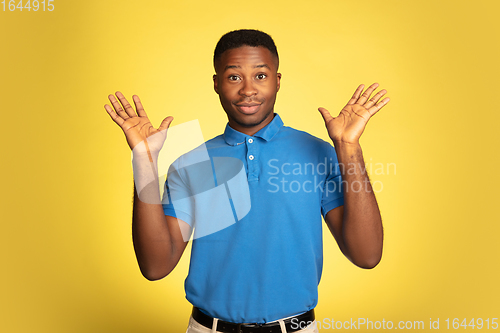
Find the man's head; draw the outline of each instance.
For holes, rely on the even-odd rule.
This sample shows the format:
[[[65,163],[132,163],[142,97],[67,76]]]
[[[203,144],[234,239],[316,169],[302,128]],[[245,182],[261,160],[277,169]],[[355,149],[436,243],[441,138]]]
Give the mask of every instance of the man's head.
[[[262,47],[267,48],[275,58],[277,70],[279,66],[279,58],[276,46],[271,36],[261,31],[246,29],[242,29],[229,32],[222,36],[216,46],[213,59],[215,71],[217,72],[218,63],[220,60],[223,53],[228,50],[238,48],[243,46]]]
[[[273,118],[276,95],[279,89],[281,74],[277,73],[279,62],[276,46],[270,36],[257,30],[236,30],[228,33],[221,38],[216,47],[214,54],[214,65],[216,73],[214,77],[214,88],[228,117],[230,126],[241,132],[252,135],[269,123]]]

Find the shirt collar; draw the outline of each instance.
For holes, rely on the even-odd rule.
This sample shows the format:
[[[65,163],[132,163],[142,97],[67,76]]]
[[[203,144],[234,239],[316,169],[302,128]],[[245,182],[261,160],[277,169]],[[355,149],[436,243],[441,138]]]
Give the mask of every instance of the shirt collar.
[[[280,117],[277,113],[274,113],[274,117],[272,121],[267,125],[252,136],[261,138],[269,142],[279,131],[284,124]],[[226,126],[223,136],[226,142],[230,145],[236,146],[236,145],[244,143],[248,135],[235,130],[231,126],[230,128],[229,123]]]

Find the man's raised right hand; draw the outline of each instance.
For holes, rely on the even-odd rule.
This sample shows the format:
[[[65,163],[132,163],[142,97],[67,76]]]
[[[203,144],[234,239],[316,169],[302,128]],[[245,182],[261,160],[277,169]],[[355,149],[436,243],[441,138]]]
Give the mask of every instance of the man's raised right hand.
[[[166,138],[168,128],[173,119],[172,116],[165,118],[158,129],[154,129],[148,117],[137,94],[132,97],[137,111],[131,106],[121,92],[117,91],[116,94],[117,99],[113,94],[108,96],[113,108],[107,104],[104,107],[115,123],[120,126],[124,133],[129,146],[136,153],[147,153],[151,159],[151,154],[158,154],[162,147]],[[144,141],[144,145],[137,145]]]

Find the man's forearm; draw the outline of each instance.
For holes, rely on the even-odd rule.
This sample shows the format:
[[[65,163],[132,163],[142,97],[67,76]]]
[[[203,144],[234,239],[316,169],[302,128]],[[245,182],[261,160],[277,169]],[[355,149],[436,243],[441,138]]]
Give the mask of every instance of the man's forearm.
[[[161,204],[157,169],[156,165],[157,157],[153,155],[153,160],[151,160],[151,155],[142,155],[136,154],[133,159],[134,178],[135,184],[134,188],[133,221],[132,230],[134,247],[139,266],[144,276],[150,280],[157,280],[167,275],[175,266],[175,248],[173,245],[172,231],[170,230]]]
[[[361,148],[359,144],[348,144],[336,143],[335,147],[343,179],[344,201],[344,210],[342,226],[342,240],[344,244],[346,255],[356,264],[361,267],[370,268],[376,266],[381,259],[383,242],[383,231],[380,213],[376,199],[370,182],[367,174]]]
[[[185,248],[185,243],[183,239],[177,219],[165,216],[161,204],[157,167],[158,155],[165,141],[168,128],[174,117],[166,117],[162,122],[159,128],[155,129],[150,122],[138,96],[134,94],[133,99],[136,111],[130,104],[121,92],[116,92],[116,99],[114,95],[107,96],[113,106],[105,105],[105,109],[112,119],[123,131],[133,155],[134,189],[133,218],[133,239],[135,252],[141,271],[145,277],[151,280],[159,279],[167,275],[176,265]]]

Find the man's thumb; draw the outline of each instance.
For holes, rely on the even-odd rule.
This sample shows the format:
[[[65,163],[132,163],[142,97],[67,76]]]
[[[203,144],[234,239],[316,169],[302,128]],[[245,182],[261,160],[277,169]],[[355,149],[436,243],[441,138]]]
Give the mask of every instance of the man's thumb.
[[[327,109],[323,108],[324,107],[319,107],[318,110],[321,114],[322,115],[325,122],[325,124],[329,122],[333,118]]]
[[[157,129],[160,131],[168,129],[168,128],[173,120],[174,118],[171,116],[169,116],[165,118],[160,125],[161,126]]]

